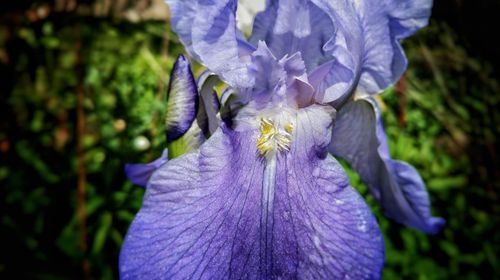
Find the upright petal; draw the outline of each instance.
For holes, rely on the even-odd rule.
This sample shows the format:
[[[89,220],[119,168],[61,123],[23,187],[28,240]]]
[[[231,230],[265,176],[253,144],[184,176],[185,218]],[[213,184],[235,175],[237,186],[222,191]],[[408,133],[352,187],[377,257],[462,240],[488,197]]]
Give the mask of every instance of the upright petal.
[[[334,102],[335,106],[339,105],[349,98],[357,80],[361,59],[361,29],[353,6],[344,1],[325,1],[321,0],[313,1],[298,0],[286,1],[273,0],[268,2],[266,10],[256,16],[251,42],[255,45],[258,40],[264,40],[269,46],[272,51],[278,58],[287,54],[290,55],[296,52],[300,52],[305,62],[311,83],[315,90],[315,101],[322,103]]]
[[[428,233],[436,233],[443,227],[444,219],[432,217],[430,201],[424,183],[416,170],[409,164],[391,159],[389,153],[386,139],[378,106],[374,100],[368,99],[348,103],[338,113],[336,125],[333,131],[333,137],[330,146],[330,151],[335,155],[346,159],[355,170],[359,173],[361,178],[368,186],[371,192],[383,207],[385,215],[400,223]]]
[[[411,0],[407,1],[391,0],[380,1],[376,0],[356,1],[356,6],[361,22],[363,30],[363,52],[362,69],[359,87],[359,92],[366,94],[374,94],[380,92],[398,80],[402,73],[406,70],[407,62],[404,52],[400,44],[400,40],[409,36],[426,25],[431,12],[432,0]]]
[[[192,32],[193,40],[193,49],[199,56],[202,63],[218,75],[229,84],[236,87],[252,87],[253,81],[248,72],[246,65],[239,57],[239,43],[238,36],[239,32],[237,29],[235,16],[237,0],[213,0],[209,1],[201,0],[198,3],[198,10],[197,15],[193,22],[193,28]]]
[[[286,55],[291,55],[297,52],[300,52],[309,72],[320,64],[333,59],[332,53],[324,51],[323,47],[326,43],[335,33],[335,29],[332,20],[320,9],[315,5],[309,1],[303,0],[289,0],[285,1],[269,0],[265,11],[261,12],[256,16],[250,41],[256,48],[259,41],[265,41],[268,46],[276,57],[280,58]]]
[[[171,22],[172,28],[176,33],[182,43],[191,55],[197,59],[199,59],[196,53],[194,52],[192,44],[192,31],[193,21],[197,14],[197,0],[166,0],[167,4],[169,5],[171,18]]]
[[[326,0],[310,0],[330,18],[335,27],[335,32],[328,37],[329,39],[322,48],[328,53],[332,53],[333,59],[323,64],[316,68],[309,74],[311,82],[315,88],[315,98],[317,102],[326,103],[331,103],[336,107],[340,107],[352,94],[354,89],[357,84],[361,69],[363,49],[362,47],[363,37],[362,29],[354,6],[349,1],[337,0],[332,1]]]
[[[335,34],[325,45],[322,49],[332,51],[335,60],[329,61],[313,74],[326,79],[310,79],[320,81],[316,100],[326,103],[333,102],[337,108],[345,102],[356,87],[358,96],[377,94],[398,80],[406,68],[407,62],[404,52],[400,44],[401,40],[411,35],[420,28],[426,25],[432,5],[432,0],[411,0],[407,1],[391,0],[378,1],[374,0],[347,1],[339,0],[330,1],[326,0],[310,0],[330,17],[336,29]],[[352,78],[346,78],[351,71]]]
[[[189,62],[185,57],[181,55],[178,58],[173,68],[170,79],[168,91],[166,116],[165,121],[165,127],[167,139],[167,142],[171,142],[181,137],[191,126],[197,114],[198,100],[198,93]]]
[[[349,186],[347,178],[338,162],[325,152],[331,127],[330,109],[316,107],[302,110],[291,118],[295,127],[289,152],[278,154],[273,162],[259,155],[256,145],[260,132],[252,129],[239,131],[223,127],[201,146],[200,150],[170,161],[154,174],[149,183],[142,208],[130,228],[120,254],[120,275],[122,279],[278,279],[379,279],[383,262],[383,243],[378,226],[370,210],[358,194]]]
[[[236,23],[235,16],[237,1],[233,0],[166,0],[173,13],[178,13],[172,17],[173,28],[176,33],[180,34],[182,42],[194,57],[230,85],[234,87],[242,87],[244,88],[253,86],[253,79],[248,73],[244,57],[253,51],[253,47],[246,42],[242,34],[236,27]]]
[[[394,0],[386,0],[386,5],[391,21],[392,33],[400,38],[405,38],[410,36],[420,29],[427,25],[431,12],[433,1],[431,0],[417,0],[401,2]]]

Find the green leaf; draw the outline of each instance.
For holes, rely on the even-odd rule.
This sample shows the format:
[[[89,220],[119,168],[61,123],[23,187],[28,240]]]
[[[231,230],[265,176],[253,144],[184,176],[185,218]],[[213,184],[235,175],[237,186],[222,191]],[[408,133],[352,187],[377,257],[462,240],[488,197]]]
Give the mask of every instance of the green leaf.
[[[105,243],[109,233],[112,223],[112,217],[111,213],[107,212],[103,212],[105,213],[101,216],[99,227],[95,235],[93,244],[92,249],[92,254],[96,255],[100,253]]]

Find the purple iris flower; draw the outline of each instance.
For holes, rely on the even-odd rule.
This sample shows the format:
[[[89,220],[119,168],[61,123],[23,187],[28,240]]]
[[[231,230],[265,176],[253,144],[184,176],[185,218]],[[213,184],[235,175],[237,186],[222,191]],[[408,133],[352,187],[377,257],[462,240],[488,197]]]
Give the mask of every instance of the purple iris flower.
[[[129,177],[147,185],[143,205],[129,229],[120,256],[120,277],[127,279],[380,279],[384,259],[384,244],[378,224],[365,202],[351,186],[343,169],[334,156],[344,158],[358,172],[388,216],[398,222],[428,233],[437,233],[445,221],[431,215],[429,198],[421,178],[412,166],[390,158],[378,106],[372,97],[396,81],[406,68],[407,62],[399,41],[427,24],[432,2],[428,0],[361,0],[353,1],[331,0],[310,0],[267,1],[266,9],[256,16],[251,37],[248,41],[236,27],[236,0],[167,0],[171,10],[173,28],[192,57],[210,69],[195,82],[186,58],[179,58],[171,77],[167,115],[167,140],[190,134],[194,144],[189,153],[169,161],[163,160],[153,166],[128,166]],[[222,95],[220,109],[213,88],[218,78],[229,86]]]

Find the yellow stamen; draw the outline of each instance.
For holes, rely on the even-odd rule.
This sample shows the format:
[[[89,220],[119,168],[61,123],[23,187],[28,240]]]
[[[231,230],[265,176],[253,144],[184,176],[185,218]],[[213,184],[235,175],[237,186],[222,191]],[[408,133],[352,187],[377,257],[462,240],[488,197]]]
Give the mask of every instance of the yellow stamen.
[[[274,132],[274,125],[271,120],[266,119],[262,119],[261,122],[261,128],[260,126],[261,134],[264,135],[268,135]]]
[[[257,148],[261,156],[267,156],[270,152],[279,151],[289,151],[291,142],[291,132],[293,131],[293,127],[291,123],[286,124],[283,130],[276,126],[272,120],[268,119],[261,119],[260,130],[261,134],[256,143]]]

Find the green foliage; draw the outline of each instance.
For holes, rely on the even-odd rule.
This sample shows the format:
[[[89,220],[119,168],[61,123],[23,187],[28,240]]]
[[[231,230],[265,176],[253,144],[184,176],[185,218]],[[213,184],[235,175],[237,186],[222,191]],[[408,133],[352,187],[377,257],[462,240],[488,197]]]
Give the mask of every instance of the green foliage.
[[[21,48],[16,62],[9,70],[15,73],[12,89],[1,108],[8,116],[1,121],[0,141],[7,147],[2,150],[0,168],[2,216],[2,251],[17,250],[15,255],[2,255],[0,262],[0,273],[26,278],[73,278],[81,273],[81,264],[85,256],[90,262],[92,275],[107,279],[116,278],[118,253],[127,229],[142,201],[143,190],[126,181],[122,166],[127,162],[147,162],[157,157],[165,146],[163,128],[164,103],[168,74],[177,53],[181,50],[176,43],[171,43],[168,57],[161,55],[164,35],[169,28],[163,23],[147,23],[139,26],[123,24],[115,25],[104,22],[85,23],[76,21],[60,23],[47,21],[33,26],[20,26],[15,32],[19,41],[9,42]],[[77,65],[78,55],[84,64],[82,84],[85,91],[84,109],[86,126],[84,139],[86,176],[87,252],[83,255],[79,244],[80,230],[76,213],[76,179],[77,175],[75,126],[76,120],[76,93],[78,85]],[[77,40],[81,40],[81,54],[76,49]]]
[[[78,19],[71,21],[48,20],[30,24],[22,24],[11,30],[0,27],[0,69],[12,74],[6,77],[7,94],[1,96],[0,113],[0,196],[2,253],[0,259],[0,277],[14,275],[19,278],[54,279],[82,278],[82,261],[88,258],[93,278],[104,279],[117,278],[118,253],[126,231],[136,212],[140,208],[144,191],[126,180],[122,166],[128,162],[148,162],[159,156],[165,146],[163,130],[164,102],[169,73],[176,55],[183,51],[172,33],[167,56],[164,47],[167,26],[163,23],[120,24],[99,21],[85,22]],[[495,109],[499,102],[497,83],[488,64],[469,57],[447,26],[435,23],[406,44],[411,67],[406,76],[406,90],[392,88],[382,95],[384,120],[393,157],[410,162],[418,169],[427,183],[435,214],[447,218],[447,225],[442,233],[432,237],[401,226],[383,217],[381,210],[354,172],[347,170],[352,183],[364,196],[376,214],[385,237],[386,247],[386,266],[383,279],[488,279],[500,277],[500,264],[496,257],[500,250],[500,235],[495,231],[500,215],[497,199],[499,177],[495,165],[495,142],[499,129],[499,114]],[[84,140],[86,175],[87,252],[82,253],[79,242],[81,232],[76,214],[76,91],[81,81],[85,94],[84,104],[86,127]],[[83,79],[79,81],[77,69],[79,58],[83,63]],[[1,59],[6,52],[11,62],[5,64]],[[181,142],[172,146],[176,155],[181,154],[175,147],[182,147]],[[78,39],[82,42],[81,53],[76,48]]]

